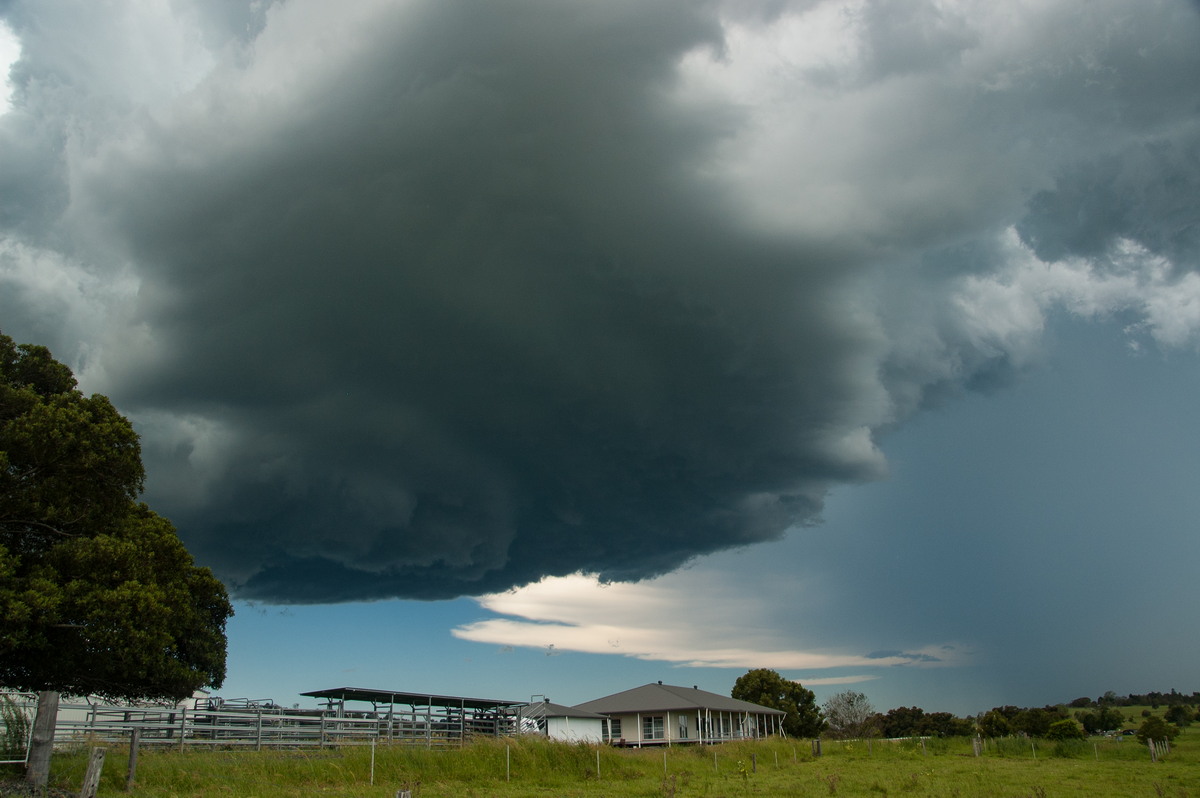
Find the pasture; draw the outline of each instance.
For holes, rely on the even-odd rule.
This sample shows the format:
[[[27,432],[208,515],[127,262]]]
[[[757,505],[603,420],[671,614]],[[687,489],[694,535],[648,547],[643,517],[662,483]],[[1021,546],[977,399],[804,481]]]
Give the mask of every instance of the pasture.
[[[720,745],[630,750],[549,742],[541,738],[485,739],[458,750],[436,751],[399,747],[365,746],[303,751],[141,751],[138,761],[136,785],[126,793],[127,750],[110,746],[98,795],[156,798],[230,795],[242,798],[275,798],[317,795],[333,798],[392,798],[405,789],[415,798],[506,798],[520,796],[709,796],[713,798],[744,796],[913,796],[978,796],[1052,798],[1059,796],[1200,798],[1200,729],[1192,727],[1175,741],[1170,754],[1153,763],[1147,748],[1133,739],[1093,739],[1064,744],[1015,738],[987,742],[981,756],[974,756],[970,739],[824,742],[822,756],[814,756],[810,742],[777,739]],[[86,766],[87,746],[55,756],[51,785],[77,792]]]

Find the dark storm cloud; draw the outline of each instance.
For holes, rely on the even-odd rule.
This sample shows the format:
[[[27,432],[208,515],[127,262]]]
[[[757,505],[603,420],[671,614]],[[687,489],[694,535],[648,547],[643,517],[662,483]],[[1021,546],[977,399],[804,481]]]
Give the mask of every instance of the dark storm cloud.
[[[137,263],[152,264],[160,297],[141,304],[161,354],[149,369],[136,362],[119,378],[130,406],[187,409],[232,430],[226,468],[210,484],[202,514],[181,517],[199,554],[232,577],[241,595],[307,601],[399,595],[435,597],[490,590],[580,568],[623,579],[664,571],[703,551],[769,538],[814,515],[827,482],[865,477],[870,467],[832,458],[821,438],[853,391],[840,374],[839,333],[823,316],[819,278],[802,291],[797,275],[829,268],[827,255],[775,249],[736,232],[689,166],[720,131],[720,117],[664,111],[674,63],[687,48],[720,42],[715,20],[681,5],[536,7],[440,4],[377,19],[379,47],[327,74],[251,138],[220,139],[225,116],[216,105],[226,87],[214,87],[186,128],[112,158],[90,202],[112,208]],[[170,156],[183,137],[202,170]]]
[[[853,88],[843,103],[798,99],[766,108],[790,122],[818,112],[837,137],[765,142],[798,177],[773,186],[737,161],[746,135],[761,128],[762,104],[689,89],[680,61],[702,54],[716,71],[739,62],[728,19],[753,32],[826,4],[761,3],[724,18],[719,3],[363,3],[344,10],[298,0],[270,6],[226,4],[152,18],[116,14],[77,59],[96,68],[80,73],[62,53],[78,31],[57,7],[15,3],[8,11],[27,48],[16,69],[19,110],[4,119],[4,159],[29,166],[4,175],[6,237],[57,252],[69,272],[136,276],[137,287],[107,300],[108,315],[78,355],[87,373],[140,423],[151,478],[151,500],[176,521],[190,546],[244,597],[297,602],[476,594],[582,569],[625,580],[668,571],[700,553],[776,538],[793,525],[815,521],[829,485],[878,477],[884,470],[873,436],[943,389],[973,385],[1012,368],[1011,339],[952,302],[956,276],[993,269],[996,233],[1026,214],[1022,231],[1040,252],[1083,251],[1069,197],[1107,157],[1128,166],[1124,149],[1061,165],[1056,147],[995,155],[972,175],[980,189],[959,186],[977,123],[981,134],[1004,111],[1046,87],[1001,90],[982,118],[937,112],[944,90],[979,103],[977,85],[954,88],[955,71],[987,31],[962,14],[867,3]],[[879,87],[931,73],[894,132],[853,125],[883,118],[897,104]],[[1152,157],[1138,179],[1185,223],[1188,202]],[[156,56],[123,51],[120,36],[186,43],[161,74],[143,75]],[[1125,212],[1121,236],[1157,235],[1149,210]],[[862,200],[838,211],[839,182],[854,185]],[[1185,231],[1171,239],[1175,254],[1196,250]],[[1053,163],[1057,189],[1034,170]],[[833,223],[809,231],[820,212]],[[1161,139],[1167,121],[1147,121]]]

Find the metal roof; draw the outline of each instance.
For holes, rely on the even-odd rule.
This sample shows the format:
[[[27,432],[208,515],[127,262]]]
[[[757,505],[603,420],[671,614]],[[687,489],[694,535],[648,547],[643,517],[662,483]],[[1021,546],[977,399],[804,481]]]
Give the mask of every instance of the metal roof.
[[[649,684],[576,705],[576,709],[605,714],[706,709],[717,711],[773,715],[786,715],[783,711],[759,705],[691,687],[665,685],[661,683]]]
[[[300,695],[333,700],[363,701],[375,704],[402,704],[453,708],[490,709],[521,706],[529,702],[455,696],[349,687],[339,687],[302,693]]]
[[[525,710],[526,715],[532,717],[569,718],[602,719],[607,716],[574,707],[562,705],[547,701],[531,703]]]

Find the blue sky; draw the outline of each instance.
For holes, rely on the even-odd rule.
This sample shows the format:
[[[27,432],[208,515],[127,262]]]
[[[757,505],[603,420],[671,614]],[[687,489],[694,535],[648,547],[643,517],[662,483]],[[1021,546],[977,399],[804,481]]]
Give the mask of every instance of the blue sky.
[[[726,693],[745,669],[769,666],[817,691],[862,690],[879,710],[905,705],[969,714],[1002,704],[1039,705],[1107,691],[1193,690],[1200,645],[1185,627],[1196,598],[1200,264],[1200,119],[1192,76],[1200,72],[1200,8],[1183,0],[1054,0],[1033,5],[872,0],[514,3],[122,2],[107,6],[4,0],[0,57],[11,61],[0,129],[0,330],[45,345],[136,423],[149,476],[145,497],[236,597],[225,695],[299,703],[298,692],[343,685],[577,703],[658,679]]]

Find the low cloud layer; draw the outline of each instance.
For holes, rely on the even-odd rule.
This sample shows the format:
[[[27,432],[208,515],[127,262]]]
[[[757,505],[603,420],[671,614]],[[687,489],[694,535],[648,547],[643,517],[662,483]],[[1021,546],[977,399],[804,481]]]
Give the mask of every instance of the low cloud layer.
[[[781,649],[778,631],[757,625],[771,612],[767,600],[747,595],[742,584],[725,585],[717,574],[687,571],[654,580],[631,584],[604,584],[582,575],[546,579],[514,591],[479,597],[481,607],[502,616],[465,624],[452,631],[455,637],[476,642],[567,652],[620,655],[689,667],[749,669],[767,667],[789,672],[818,672],[831,669],[960,666],[969,663],[972,653],[961,645],[941,644],[918,651],[886,651],[859,653],[829,650],[810,641],[810,647]],[[871,673],[802,679],[805,684],[850,684],[879,678]],[[698,594],[704,596],[704,623],[680,622],[695,614]]]
[[[666,573],[699,554],[765,541],[818,519],[829,487],[884,476],[878,438],[933,402],[1005,384],[1036,363],[1048,313],[1121,319],[1134,346],[1199,345],[1200,135],[1193,76],[1200,73],[1200,11],[1190,2],[1048,2],[1020,10],[979,2],[520,2],[484,5],[462,2],[163,2],[101,6],[10,0],[0,11],[22,48],[11,71],[13,109],[0,117],[0,329],[48,345],[75,367],[87,389],[108,393],[142,430],[153,505],[176,522],[189,546],[243,597],[285,603],[481,595],[580,571],[625,581]]]

